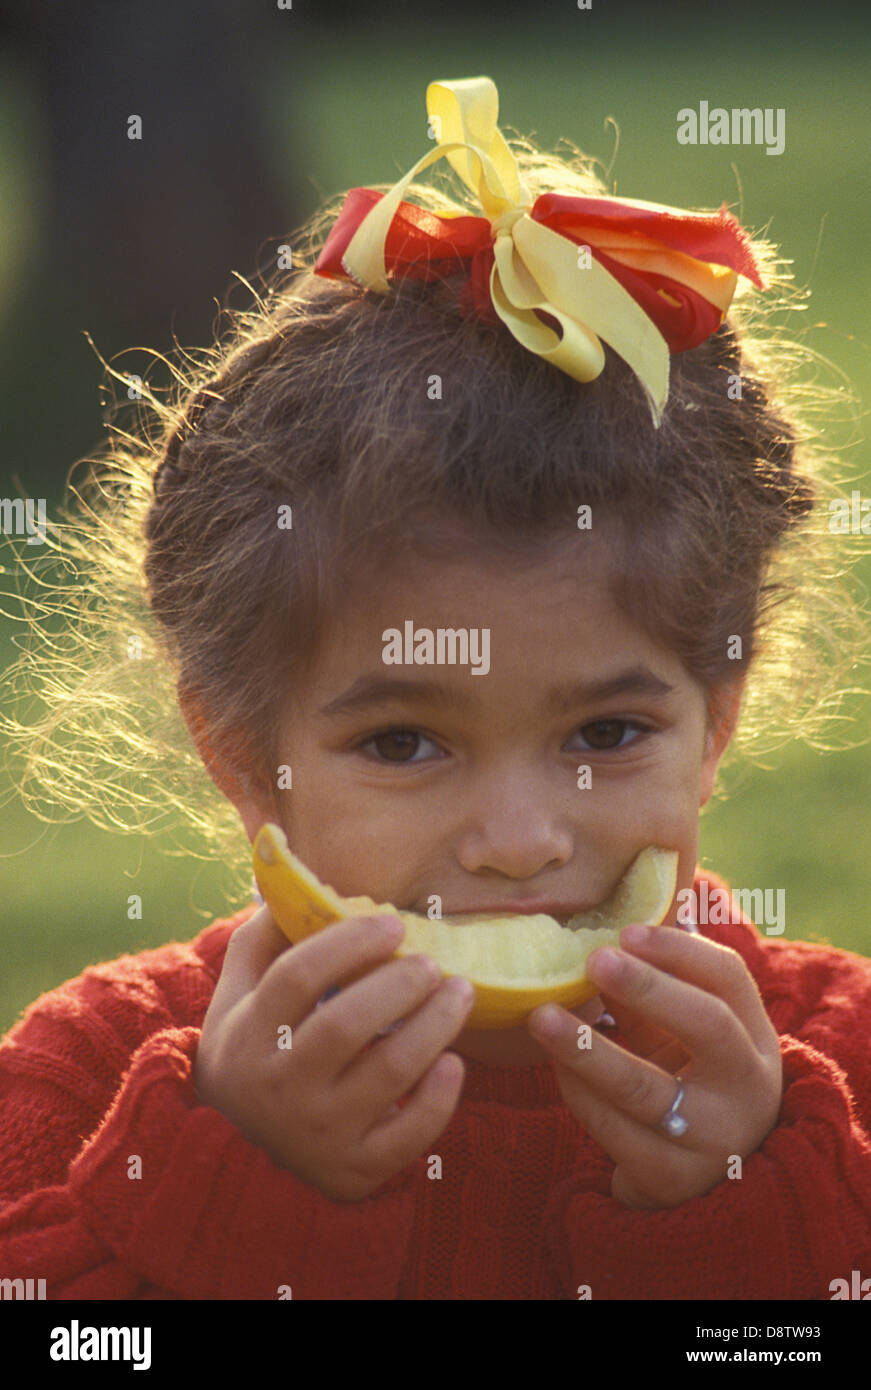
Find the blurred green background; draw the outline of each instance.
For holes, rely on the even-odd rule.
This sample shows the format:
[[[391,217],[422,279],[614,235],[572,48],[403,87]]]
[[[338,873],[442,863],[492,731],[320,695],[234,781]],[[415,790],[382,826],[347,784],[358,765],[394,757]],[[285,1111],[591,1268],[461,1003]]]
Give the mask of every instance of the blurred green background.
[[[264,242],[301,223],[327,194],[401,176],[427,148],[424,91],[429,80],[488,74],[500,89],[500,122],[552,150],[563,135],[613,168],[618,194],[677,205],[717,207],[725,200],[752,231],[767,230],[813,293],[801,322],[809,343],[847,377],[868,410],[871,273],[866,252],[871,170],[867,146],[869,21],[839,7],[729,6],[718,19],[697,18],[679,5],[595,4],[593,9],[501,4],[494,19],[470,4],[384,6],[354,14],[336,5],[258,13],[231,0],[182,16],[169,3],[140,8],[123,0],[111,7],[71,5],[35,29],[22,5],[0,52],[0,414],[3,428],[2,496],[45,496],[50,514],[61,498],[66,470],[101,440],[100,365],[82,335],[87,328],[106,359],[128,347],[204,344],[233,269],[250,275]],[[194,934],[212,918],[232,911],[221,866],[164,854],[165,841],[99,832],[86,821],[49,828],[25,811],[6,772],[0,775],[0,1030],[6,1030],[31,999],[96,961]],[[871,747],[821,755],[794,744],[727,779],[730,795],[702,815],[700,859],[737,886],[785,887],[788,937],[825,940],[871,956]],[[764,147],[679,146],[676,113],[703,100],[713,105],[784,108],[787,147],[781,156],[767,156]],[[871,496],[869,443],[845,420],[840,427],[856,487]],[[0,626],[0,661],[7,670],[17,626],[7,617]],[[859,703],[855,743],[871,737],[871,707]],[[143,114],[144,140],[128,142],[125,123],[130,112]],[[127,896],[143,895],[143,921],[127,920]]]

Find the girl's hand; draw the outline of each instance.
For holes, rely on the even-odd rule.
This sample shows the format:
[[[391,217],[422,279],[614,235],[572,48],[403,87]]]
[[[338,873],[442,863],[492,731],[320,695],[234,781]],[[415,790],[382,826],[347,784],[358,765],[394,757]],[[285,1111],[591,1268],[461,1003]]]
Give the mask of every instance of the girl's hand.
[[[588,959],[588,977],[599,986],[603,1001],[632,1047],[632,1052],[592,1030],[591,1047],[580,1046],[583,1026],[567,1011],[550,1004],[534,1011],[529,1020],[530,1033],[552,1055],[565,1101],[587,1131],[614,1159],[612,1195],[629,1208],[668,1208],[705,1193],[726,1177],[730,1158],[746,1158],[759,1147],[776,1123],[783,1091],[779,1039],[765,1011],[759,991],[739,953],[674,927],[627,928],[621,933],[619,950],[596,949]],[[677,1071],[686,1093],[679,1111],[689,1126],[680,1137],[672,1137],[660,1126],[678,1093]]]
[[[333,925],[291,948],[265,906],[232,933],[217,988],[207,1011],[193,1071],[199,1100],[221,1112],[277,1163],[337,1202],[362,1200],[427,1149],[447,1125],[456,1106],[465,1071],[460,1057],[444,1050],[460,1031],[475,995],[465,981],[440,981],[440,971],[423,956],[389,960],[405,932],[399,919],[352,918]],[[346,983],[338,996],[316,1007],[328,989]],[[378,1033],[401,1018],[401,1027],[384,1038]],[[368,969],[372,972],[350,984],[347,980]]]

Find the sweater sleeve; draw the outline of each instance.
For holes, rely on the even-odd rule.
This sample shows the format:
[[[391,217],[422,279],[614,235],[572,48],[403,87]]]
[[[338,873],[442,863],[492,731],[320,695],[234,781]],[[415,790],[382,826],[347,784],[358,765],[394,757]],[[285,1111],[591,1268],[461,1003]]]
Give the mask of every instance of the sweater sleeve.
[[[219,1112],[198,1102],[191,1075],[201,1029],[167,1021],[146,1035],[124,1061],[118,1085],[109,1082],[111,1057],[124,1045],[107,1009],[95,1018],[87,1005],[86,975],[37,1002],[0,1046],[0,1266],[8,1277],[45,1279],[48,1299],[395,1299],[413,1223],[413,1174],[399,1175],[366,1202],[336,1204],[276,1165]]]
[[[761,972],[764,998],[779,1034],[783,1071],[783,1093],[778,1122],[757,1151],[743,1160],[740,1177],[726,1178],[705,1195],[669,1209],[651,1212],[628,1209],[609,1195],[612,1163],[584,1182],[567,1179],[552,1194],[547,1220],[550,1248],[565,1296],[576,1298],[585,1284],[592,1299],[831,1300],[834,1279],[850,1281],[852,1269],[871,1273],[871,1069],[864,1041],[871,1018],[871,963],[861,957],[803,943],[767,943],[757,949],[775,956]]]

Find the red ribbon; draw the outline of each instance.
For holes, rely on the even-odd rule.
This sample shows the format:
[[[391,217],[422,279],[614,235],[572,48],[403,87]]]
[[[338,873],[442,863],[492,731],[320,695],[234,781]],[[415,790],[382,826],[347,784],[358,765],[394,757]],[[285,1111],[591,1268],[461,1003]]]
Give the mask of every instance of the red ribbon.
[[[578,245],[588,245],[592,256],[603,265],[649,315],[674,354],[700,345],[719,327],[723,316],[719,308],[690,287],[667,276],[628,267],[598,248],[590,228],[635,233],[701,261],[722,265],[765,288],[745,230],[723,204],[718,213],[705,214],[662,211],[631,206],[614,199],[546,193],[537,197],[528,215]],[[466,280],[457,299],[464,315],[494,324],[502,323],[492,305],[489,288],[493,256],[494,235],[489,219],[469,214],[447,218],[403,200],[399,205],[387,233],[384,250],[385,267],[397,277],[433,282],[464,271]],[[385,195],[375,190],[359,187],[350,190],[315,264],[314,273],[331,278],[349,278],[341,260],[356,230],[372,206]]]

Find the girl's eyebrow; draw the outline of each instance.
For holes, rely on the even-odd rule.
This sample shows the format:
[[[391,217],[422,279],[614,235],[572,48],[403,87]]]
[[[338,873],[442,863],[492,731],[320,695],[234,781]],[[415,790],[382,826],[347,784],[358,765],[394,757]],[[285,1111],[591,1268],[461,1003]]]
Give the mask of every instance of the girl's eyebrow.
[[[472,685],[466,689],[434,679],[387,677],[380,673],[359,676],[347,690],[320,708],[319,714],[329,717],[337,717],[398,701],[441,704],[464,712],[477,703]],[[655,699],[664,699],[674,693],[675,687],[658,677],[645,666],[637,666],[596,681],[563,683],[552,690],[545,702],[545,712],[559,714],[581,703],[590,703],[622,695],[644,696]]]

